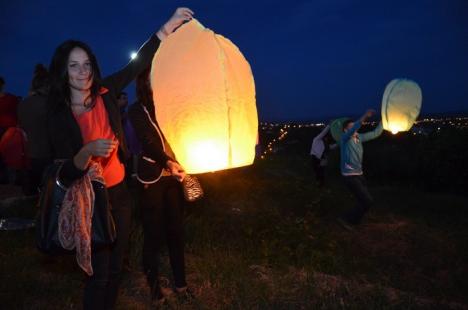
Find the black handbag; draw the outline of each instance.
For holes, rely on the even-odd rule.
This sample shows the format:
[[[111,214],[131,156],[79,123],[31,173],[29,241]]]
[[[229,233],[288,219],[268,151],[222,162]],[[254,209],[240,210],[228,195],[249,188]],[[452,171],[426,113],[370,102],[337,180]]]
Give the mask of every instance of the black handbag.
[[[58,176],[64,162],[55,162],[46,168],[40,188],[39,211],[36,223],[36,243],[39,250],[45,253],[50,253],[70,252],[61,246],[58,236],[58,219],[67,188],[60,183]],[[116,238],[116,233],[115,224],[110,209],[108,193],[106,187],[101,183],[92,181],[92,184],[95,195],[95,201],[92,219],[92,248],[100,247],[112,244]]]

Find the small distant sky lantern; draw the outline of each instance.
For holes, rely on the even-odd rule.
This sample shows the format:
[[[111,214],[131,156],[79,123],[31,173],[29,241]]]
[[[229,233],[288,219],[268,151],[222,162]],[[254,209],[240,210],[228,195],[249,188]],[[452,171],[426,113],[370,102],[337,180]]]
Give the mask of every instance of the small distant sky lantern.
[[[422,101],[422,95],[420,87],[413,81],[406,79],[393,79],[386,87],[382,101],[382,110],[381,108],[383,128],[395,134],[402,131],[407,131],[412,127],[420,112]]]
[[[237,47],[229,40],[204,27],[195,19],[182,26],[163,41],[153,60],[151,74],[151,82],[157,120],[177,159],[185,168],[188,173],[201,173],[239,167],[252,164],[255,156],[255,147],[258,129],[258,121],[256,105],[254,80],[250,66]]]

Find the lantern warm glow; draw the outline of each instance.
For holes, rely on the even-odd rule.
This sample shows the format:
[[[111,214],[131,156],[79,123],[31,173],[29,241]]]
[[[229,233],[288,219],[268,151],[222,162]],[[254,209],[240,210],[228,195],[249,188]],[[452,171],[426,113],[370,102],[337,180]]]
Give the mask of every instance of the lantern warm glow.
[[[163,41],[153,60],[151,74],[151,82],[157,120],[178,161],[183,165],[188,173],[200,173],[238,167],[252,164],[255,156],[255,147],[258,129],[258,122],[255,98],[255,86],[250,66],[236,46],[229,40],[204,27],[195,19],[182,26]]]
[[[385,90],[382,101],[382,120],[383,128],[395,134],[403,131],[407,131],[412,127],[418,116],[421,108],[422,98],[421,90],[417,84],[413,81],[405,79],[395,79],[388,84]]]

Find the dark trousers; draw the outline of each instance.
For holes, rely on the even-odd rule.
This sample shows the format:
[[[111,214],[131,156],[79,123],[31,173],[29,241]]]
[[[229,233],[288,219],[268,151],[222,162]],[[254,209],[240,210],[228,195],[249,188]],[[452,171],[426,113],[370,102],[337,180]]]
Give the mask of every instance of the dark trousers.
[[[131,205],[130,196],[127,188],[125,182],[122,182],[108,189],[110,203],[116,227],[117,236],[116,241],[112,246],[92,251],[92,260],[93,274],[91,277],[87,277],[84,292],[84,298],[83,303],[84,309],[114,309],[118,294],[123,258],[125,252],[128,245],[131,222]]]
[[[316,178],[318,186],[321,187],[323,187],[325,183],[325,167],[320,165],[321,160],[316,157],[317,156],[312,155],[312,163]]]
[[[357,203],[354,208],[345,213],[343,217],[346,221],[352,224],[356,225],[360,223],[364,215],[369,209],[373,204],[373,199],[369,192],[365,183],[365,179],[361,174],[356,176],[344,176],[344,180],[347,187],[352,193],[356,199]]]
[[[174,278],[175,286],[181,288],[187,285],[185,277],[184,238],[183,216],[184,214],[184,202],[181,184],[172,177],[162,177],[159,181],[146,187],[142,185],[141,190],[142,190],[140,206],[144,232],[143,259],[143,268],[147,276],[150,286],[155,287],[159,287],[158,277],[159,269],[159,259],[163,242],[165,237],[169,252],[170,262]]]
[[[51,160],[47,158],[30,158],[30,167],[27,171],[27,180],[24,181],[25,185],[24,187],[24,191],[26,195],[37,195],[39,191],[39,187],[41,183],[44,170],[51,162]]]

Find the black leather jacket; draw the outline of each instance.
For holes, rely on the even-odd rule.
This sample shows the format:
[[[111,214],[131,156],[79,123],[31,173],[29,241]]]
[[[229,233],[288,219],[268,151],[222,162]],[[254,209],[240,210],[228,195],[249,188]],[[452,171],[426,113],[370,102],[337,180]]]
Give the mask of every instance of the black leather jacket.
[[[138,160],[137,177],[140,182],[146,184],[151,184],[157,182],[162,175],[163,169],[168,168],[166,164],[169,159],[175,161],[174,156],[160,128],[155,117],[154,108],[153,104],[146,106],[140,102],[136,102],[129,108],[129,118],[135,130],[135,132],[142,147],[142,153],[139,155]]]

